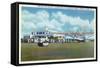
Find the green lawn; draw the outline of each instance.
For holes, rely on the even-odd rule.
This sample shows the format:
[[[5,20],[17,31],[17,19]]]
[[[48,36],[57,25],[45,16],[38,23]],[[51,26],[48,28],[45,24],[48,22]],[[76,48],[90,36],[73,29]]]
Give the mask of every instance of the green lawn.
[[[38,44],[30,43],[22,43],[21,46],[21,60],[24,61],[31,61],[42,60],[57,59],[63,59],[78,58],[87,58],[94,57],[94,46],[93,42],[83,42],[79,43],[76,42],[72,43],[62,43],[64,44],[60,43],[53,43],[51,44],[50,42],[49,46],[45,47],[40,47],[36,45]]]

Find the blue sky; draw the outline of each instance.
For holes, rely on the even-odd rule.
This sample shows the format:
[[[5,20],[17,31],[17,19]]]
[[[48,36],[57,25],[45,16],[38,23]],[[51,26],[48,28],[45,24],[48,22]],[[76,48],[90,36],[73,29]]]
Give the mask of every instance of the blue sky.
[[[36,8],[32,7],[22,7],[21,12],[22,16],[21,21],[21,25],[22,23],[21,28],[22,29],[21,32],[22,36],[29,34],[31,34],[32,30],[33,32],[38,31],[44,31],[45,29],[51,32],[93,32],[94,30],[95,18],[94,14],[95,16],[95,11],[86,9],[84,10],[70,9],[66,8],[68,9],[64,9],[56,8],[57,9],[49,8],[38,8],[34,7]]]

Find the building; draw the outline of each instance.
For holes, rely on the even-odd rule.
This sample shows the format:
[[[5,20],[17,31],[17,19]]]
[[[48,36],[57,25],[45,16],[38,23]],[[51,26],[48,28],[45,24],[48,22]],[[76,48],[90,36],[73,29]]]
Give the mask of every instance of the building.
[[[80,33],[57,33],[46,31],[40,31],[36,32],[32,32],[29,36],[24,36],[23,40],[25,41],[23,42],[27,42],[30,43],[28,42],[37,43],[40,41],[40,38],[44,40],[48,40],[49,43],[62,43],[75,42],[84,42],[88,40],[94,40],[94,34],[90,34],[86,33],[88,34],[82,33],[84,34]]]

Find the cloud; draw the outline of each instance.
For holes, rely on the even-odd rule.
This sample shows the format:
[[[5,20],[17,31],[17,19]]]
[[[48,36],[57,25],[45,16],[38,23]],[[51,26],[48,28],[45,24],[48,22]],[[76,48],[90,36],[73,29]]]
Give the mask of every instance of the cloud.
[[[93,31],[95,21],[94,23],[94,21],[93,19],[90,23],[88,19],[85,19],[85,20],[81,18],[79,17],[81,16],[75,16],[77,17],[73,16],[75,17],[71,16],[67,16],[69,15],[63,13],[60,11],[49,13],[48,11],[44,10],[38,11],[34,13],[31,12],[27,10],[22,10],[22,19],[21,17],[22,21],[22,35],[23,35],[27,33],[31,33],[33,31],[39,31],[47,29],[48,31],[55,32],[62,32],[73,31],[75,32],[80,31],[80,32],[84,31],[82,32],[87,31],[87,32],[91,29]]]
[[[91,30],[94,31],[96,27],[96,22],[95,18],[91,21],[90,26]]]
[[[82,19],[78,16],[79,17],[74,17],[66,15],[61,12],[56,12],[58,13],[53,13],[53,17],[59,20],[62,24],[63,26],[65,22],[66,23],[69,23],[71,25],[81,27],[83,29],[85,26],[86,28],[90,26],[88,25],[90,25],[88,20],[84,20]]]

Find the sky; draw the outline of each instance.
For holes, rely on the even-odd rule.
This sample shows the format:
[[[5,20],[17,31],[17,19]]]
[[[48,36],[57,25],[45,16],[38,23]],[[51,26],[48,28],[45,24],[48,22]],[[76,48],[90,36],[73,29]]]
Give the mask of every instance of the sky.
[[[49,8],[51,7],[47,8],[43,7],[44,8],[33,7],[29,7],[23,6],[21,9],[21,36],[28,35],[32,34],[31,33],[31,32],[44,31],[46,30],[50,32],[94,32],[95,25],[93,24],[97,23],[95,21],[95,11],[91,10],[88,9],[88,8],[84,10],[82,8],[80,9],[75,9],[77,8],[72,9],[66,8],[60,9],[62,8]]]

